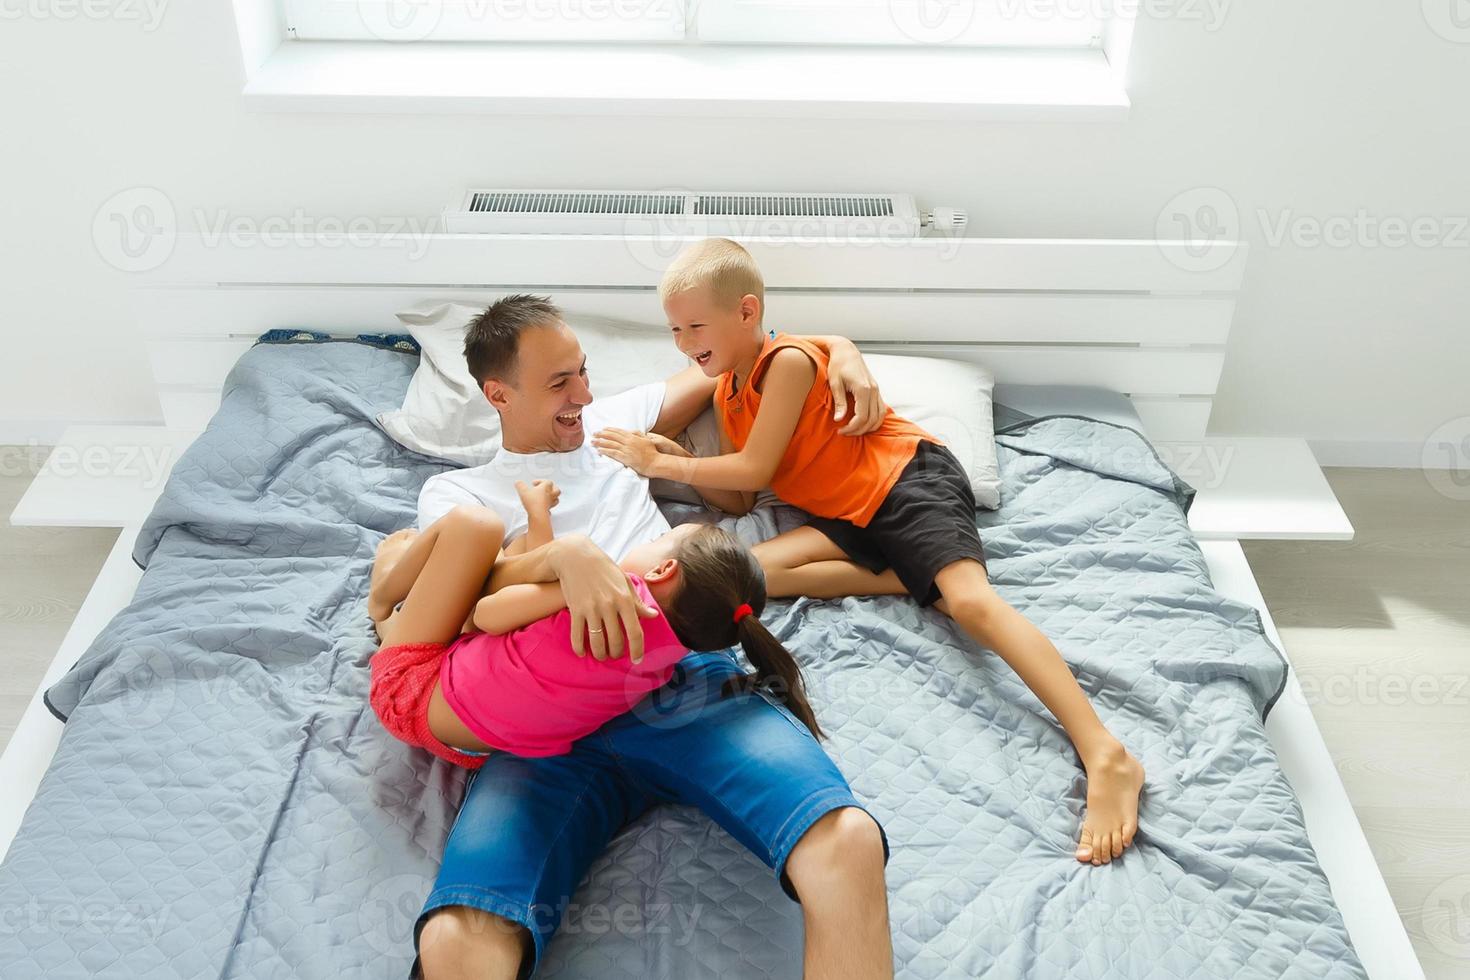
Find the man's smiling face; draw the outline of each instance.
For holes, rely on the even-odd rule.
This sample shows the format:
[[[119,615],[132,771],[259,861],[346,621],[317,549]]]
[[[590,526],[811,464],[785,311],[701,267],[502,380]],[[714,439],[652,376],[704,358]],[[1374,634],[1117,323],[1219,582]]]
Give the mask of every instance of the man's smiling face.
[[[581,446],[585,438],[581,410],[594,400],[589,387],[585,356],[575,335],[563,322],[524,329],[520,334],[512,377],[508,379],[486,379],[484,393],[501,416],[503,445],[509,452],[570,452]]]

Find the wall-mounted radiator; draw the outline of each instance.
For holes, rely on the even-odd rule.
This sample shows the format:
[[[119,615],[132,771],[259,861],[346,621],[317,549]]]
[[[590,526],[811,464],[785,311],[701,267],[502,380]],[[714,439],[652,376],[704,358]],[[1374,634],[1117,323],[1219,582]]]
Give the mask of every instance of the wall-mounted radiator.
[[[745,237],[848,237],[915,238],[927,231],[948,235],[962,234],[967,218],[963,211],[944,207],[921,213],[910,194],[829,194],[807,193],[473,189],[459,207],[444,211],[444,226],[447,233],[639,235],[656,234]]]

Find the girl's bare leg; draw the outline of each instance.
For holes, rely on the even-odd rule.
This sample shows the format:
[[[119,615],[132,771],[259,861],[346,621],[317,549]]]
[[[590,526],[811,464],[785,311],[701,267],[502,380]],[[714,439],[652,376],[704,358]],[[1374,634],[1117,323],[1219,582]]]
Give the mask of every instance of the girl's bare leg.
[[[800,596],[822,599],[858,596],[906,594],[906,590],[892,569],[876,574],[850,561],[842,550],[820,531],[808,526],[786,532],[755,546],[752,550],[766,574],[768,595],[773,598]]]
[[[504,525],[493,511],[480,507],[458,506],[418,535],[404,535],[381,552],[374,568],[369,607],[384,646],[411,643],[447,643],[457,637],[481,595],[504,538]],[[395,614],[391,610],[401,599],[403,605]]]
[[[377,548],[371,574],[368,602],[368,612],[375,625],[381,626],[393,613],[396,607],[407,595],[417,571],[409,575],[409,567],[400,567],[403,558],[414,542],[422,534],[415,528],[406,528],[388,535]]]

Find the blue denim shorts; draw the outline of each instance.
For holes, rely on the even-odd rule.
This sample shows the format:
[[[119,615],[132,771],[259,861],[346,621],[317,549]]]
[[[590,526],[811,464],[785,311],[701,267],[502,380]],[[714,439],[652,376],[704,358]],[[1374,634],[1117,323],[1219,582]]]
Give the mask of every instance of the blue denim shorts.
[[[696,806],[774,869],[789,897],[796,898],[783,871],[790,852],[806,831],[824,815],[840,807],[861,807],[839,770],[807,729],[787,709],[761,693],[722,694],[724,683],[742,670],[727,653],[695,653],[680,662],[670,682],[560,756],[530,759],[494,752],[473,776],[445,849],[441,870],[414,928],[415,943],[428,916],[444,906],[471,906],[523,926],[531,933],[537,964],[590,865],[623,826],[659,802]]]

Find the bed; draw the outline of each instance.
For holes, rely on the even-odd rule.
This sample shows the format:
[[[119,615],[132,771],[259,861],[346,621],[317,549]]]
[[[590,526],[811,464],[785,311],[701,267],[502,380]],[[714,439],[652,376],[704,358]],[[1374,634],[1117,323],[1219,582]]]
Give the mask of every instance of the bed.
[[[42,914],[0,944],[4,976],[400,976],[412,955],[406,940],[462,791],[462,775],[388,739],[364,707],[365,659],[373,646],[361,608],[362,582],[376,537],[410,521],[418,483],[444,466],[396,449],[369,420],[401,397],[413,356],[388,340],[250,345],[232,338],[224,403],[181,460],[129,549],[148,568],[130,602],[46,695],[50,709],[71,719],[0,871],[0,905],[81,910],[75,919]],[[981,520],[998,586],[1048,631],[1151,773],[1141,844],[1128,860],[1100,872],[1069,861],[1080,782],[1058,733],[1004,670],[976,656],[938,621],[895,599],[783,604],[768,616],[807,664],[833,755],[888,825],[896,846],[889,879],[901,976],[1366,976],[1313,847],[1314,840],[1262,715],[1280,701],[1289,673],[1258,608],[1212,589],[1211,571],[1239,569],[1223,551],[1213,565],[1184,518],[1191,493],[1141,436],[1140,402],[1096,387],[999,385],[996,395],[1004,506]],[[627,829],[572,901],[608,914],[573,916],[546,961],[546,976],[796,976],[801,924],[761,866],[696,814],[664,808]],[[1377,963],[1394,939],[1369,939]]]

